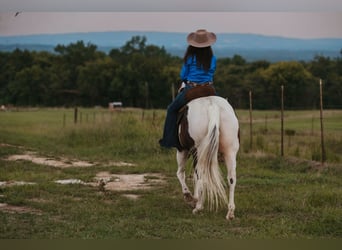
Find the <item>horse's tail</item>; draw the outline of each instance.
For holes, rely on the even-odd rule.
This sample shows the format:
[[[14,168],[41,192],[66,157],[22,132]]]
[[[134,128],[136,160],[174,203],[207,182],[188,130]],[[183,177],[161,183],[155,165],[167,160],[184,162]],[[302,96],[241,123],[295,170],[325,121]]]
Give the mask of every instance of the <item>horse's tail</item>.
[[[219,138],[220,114],[219,106],[212,102],[208,107],[208,130],[206,135],[199,144],[197,148],[197,162],[196,169],[198,177],[198,181],[199,189],[203,196],[204,202],[207,198],[208,204],[210,209],[217,208],[221,205],[227,205],[228,202],[225,190],[225,184],[219,167],[218,160]]]

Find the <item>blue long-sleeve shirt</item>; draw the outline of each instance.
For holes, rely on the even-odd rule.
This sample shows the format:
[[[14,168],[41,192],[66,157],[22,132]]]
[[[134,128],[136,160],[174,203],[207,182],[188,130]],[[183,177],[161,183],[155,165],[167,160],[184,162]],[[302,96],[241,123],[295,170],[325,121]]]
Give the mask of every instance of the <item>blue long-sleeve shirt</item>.
[[[216,57],[212,56],[210,69],[207,71],[204,70],[203,67],[199,68],[196,63],[196,57],[190,57],[188,58],[186,63],[183,63],[183,65],[181,69],[180,76],[181,80],[186,80],[191,82],[200,83],[213,82],[213,78],[216,68]]]

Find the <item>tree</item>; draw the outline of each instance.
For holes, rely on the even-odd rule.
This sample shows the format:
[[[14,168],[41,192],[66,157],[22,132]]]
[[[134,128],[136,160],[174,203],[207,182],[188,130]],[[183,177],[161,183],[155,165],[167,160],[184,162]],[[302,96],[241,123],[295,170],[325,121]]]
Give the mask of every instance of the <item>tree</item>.
[[[323,86],[324,89],[323,94],[324,104],[326,107],[337,108],[342,108],[342,57],[338,58],[334,60],[328,57],[316,56],[313,61],[309,63],[308,68],[312,73],[316,77],[323,80],[324,85]]]
[[[147,40],[145,36],[134,36],[121,48],[121,52],[124,54],[129,55],[136,53],[144,53],[146,45],[146,40]]]
[[[61,45],[57,45],[54,50],[59,54],[56,60],[56,65],[55,70],[57,74],[60,77],[59,82],[60,84],[59,89],[60,95],[63,95],[59,98],[64,104],[71,105],[76,105],[81,102],[80,93],[81,93],[77,85],[79,73],[79,69],[83,66],[88,62],[96,60],[98,58],[104,58],[105,56],[103,53],[97,52],[97,46],[89,43],[86,46],[83,41],[78,41],[67,46]]]
[[[234,55],[232,59],[231,58],[231,63],[237,65],[241,66],[246,64],[246,61],[242,56],[238,55]]]
[[[79,91],[82,106],[99,105],[106,106],[111,101],[110,85],[116,71],[117,65],[111,58],[107,57],[107,58],[88,62],[84,65],[79,67],[78,71],[77,88]]]
[[[214,82],[216,90],[219,95],[224,97],[228,99],[231,104],[235,107],[244,107],[248,104],[246,104],[245,92],[249,93],[245,88],[244,81],[245,73],[247,69],[246,64],[245,66],[245,61],[242,57],[235,55],[233,60],[218,60],[217,65],[217,69],[215,75]],[[234,64],[237,62],[239,64]]]
[[[48,96],[49,90],[46,82],[48,82],[48,76],[46,72],[38,65],[33,65],[33,66],[25,68],[19,72],[17,72],[14,80],[9,83],[8,87],[10,92],[12,96],[12,101],[17,104],[22,105],[27,105],[31,106],[40,105],[46,101],[45,96]]]
[[[111,91],[113,94],[113,98],[123,101],[125,105],[144,107],[160,107],[162,102],[164,106],[166,98],[170,96],[170,86],[169,79],[165,74],[164,68],[169,66],[171,59],[171,55],[167,54],[165,49],[152,45],[146,45],[146,37],[135,36],[122,47],[119,50],[115,49],[111,50],[109,54],[112,59],[118,61],[118,67],[115,76],[111,83]]]
[[[12,53],[3,53],[1,56],[1,63],[0,86],[1,92],[5,94],[6,95],[5,100],[6,98],[6,102],[10,102],[11,103],[14,97],[11,95],[13,94],[8,91],[8,86],[11,82],[15,80],[16,73],[19,72],[27,67],[31,67],[33,64],[33,57],[29,51],[25,50],[23,51],[19,49],[15,49]]]
[[[278,107],[280,98],[280,86],[284,84],[285,94],[285,99],[286,97],[285,106],[288,108],[302,108],[310,106],[313,107],[316,101],[318,94],[314,87],[314,78],[311,73],[306,70],[303,65],[298,62],[279,62],[272,65],[260,73],[266,85],[265,87],[265,91],[274,95],[270,96],[271,102],[269,105],[273,107]],[[307,98],[302,98],[305,96]]]
[[[123,47],[112,49],[108,55],[97,50],[96,45],[80,41],[66,45],[58,45],[54,48],[56,53],[21,50],[17,49],[11,52],[0,52],[0,104],[57,106],[84,105],[82,106],[99,105],[107,106],[110,101],[122,101],[127,106],[150,108],[165,108],[171,102],[172,94],[179,86],[179,73],[182,62],[181,58],[172,56],[162,47],[147,44],[147,39],[143,36],[133,36]],[[285,107],[290,108],[311,108],[318,105],[318,87],[319,77],[323,80],[323,95],[325,107],[336,108],[342,107],[342,49],[341,57],[333,58],[317,56],[310,62],[284,62],[272,63],[265,61],[248,62],[239,55],[235,55],[231,58],[217,58],[217,69],[214,80],[215,87],[219,95],[227,98],[235,108],[248,108],[248,93],[251,89],[253,93],[253,107],[257,109],[279,108],[280,85],[285,85]]]

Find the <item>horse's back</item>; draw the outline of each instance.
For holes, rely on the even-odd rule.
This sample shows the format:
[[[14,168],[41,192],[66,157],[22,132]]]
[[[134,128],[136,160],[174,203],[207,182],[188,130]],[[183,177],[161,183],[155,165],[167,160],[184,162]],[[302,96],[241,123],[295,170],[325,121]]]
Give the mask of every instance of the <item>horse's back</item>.
[[[198,121],[203,121],[204,119],[208,117],[208,116],[207,112],[206,112],[211,105],[216,105],[219,109],[221,120],[228,123],[232,126],[236,126],[238,129],[238,121],[236,116],[234,110],[227,100],[221,97],[217,96],[207,96],[209,97],[204,97],[198,98],[193,100],[187,104],[189,108],[189,112],[193,118],[197,118]]]
[[[200,139],[203,134],[207,133],[208,129],[208,123],[210,115],[212,116],[217,114],[212,114],[213,110],[211,107],[217,107],[220,123],[219,125],[220,129],[220,143],[222,146],[225,145],[231,147],[232,144],[238,146],[238,137],[239,125],[238,120],[235,114],[234,110],[227,100],[221,97],[217,96],[208,96],[195,99],[188,103],[189,111],[188,110],[189,128],[189,135],[195,139]]]

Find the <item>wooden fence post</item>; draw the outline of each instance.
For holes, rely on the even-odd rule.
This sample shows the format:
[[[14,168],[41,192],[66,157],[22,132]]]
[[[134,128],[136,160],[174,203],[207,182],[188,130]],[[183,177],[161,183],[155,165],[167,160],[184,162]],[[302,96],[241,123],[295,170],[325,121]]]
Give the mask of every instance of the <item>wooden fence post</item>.
[[[321,163],[323,166],[326,159],[326,155],[324,143],[324,137],[323,120],[323,94],[322,85],[322,81],[320,78],[320,116],[321,134]]]
[[[284,87],[285,86],[281,85],[281,156],[284,156]]]
[[[250,150],[252,150],[253,146],[253,134],[252,125],[253,127],[252,122],[252,91],[249,91],[249,105],[250,103],[249,108],[250,128]]]
[[[78,114],[78,109],[76,106],[74,109],[74,124],[77,124]]]
[[[268,123],[267,125],[268,121],[268,117],[266,113],[265,118],[265,130],[264,128],[265,135],[268,131]]]
[[[153,127],[155,125],[156,115],[155,109],[154,111],[153,109],[153,114],[152,123]]]
[[[66,124],[66,115],[64,112],[63,117],[63,128],[65,128]]]

